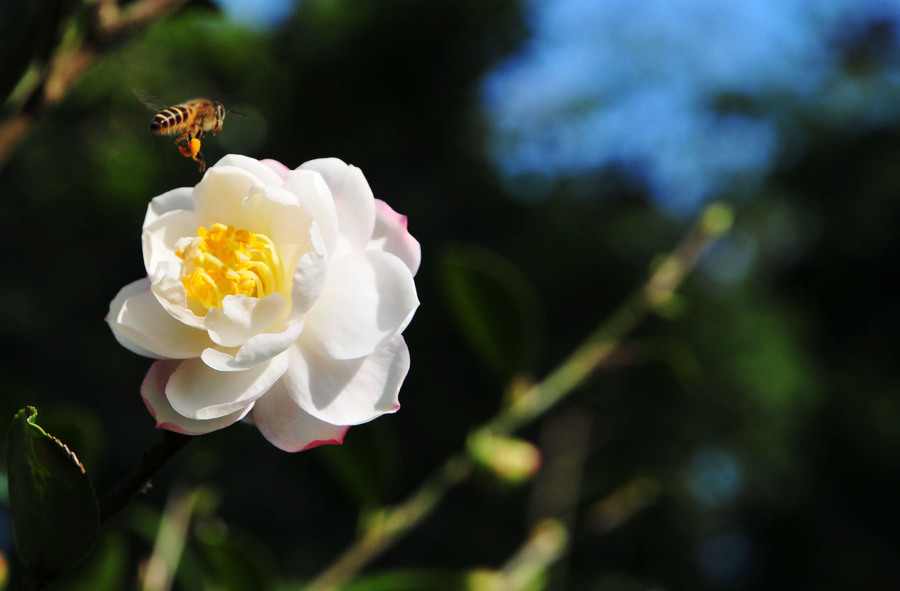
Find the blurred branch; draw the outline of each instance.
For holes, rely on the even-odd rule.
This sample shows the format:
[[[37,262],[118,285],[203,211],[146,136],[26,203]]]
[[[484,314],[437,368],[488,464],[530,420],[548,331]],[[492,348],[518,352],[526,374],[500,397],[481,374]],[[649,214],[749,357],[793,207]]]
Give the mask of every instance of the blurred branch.
[[[574,531],[578,502],[582,496],[581,483],[586,459],[589,453],[593,417],[585,408],[585,404],[574,404],[547,418],[541,423],[540,436],[540,448],[543,459],[541,468],[531,487],[530,512],[529,521],[533,523],[551,519],[556,521],[567,531]],[[556,558],[554,567],[545,569],[545,589],[566,589],[567,568],[561,552]]]
[[[697,224],[674,251],[663,258],[652,273],[645,285],[632,294],[567,360],[541,382],[523,390],[515,396],[510,405],[483,428],[500,433],[510,433],[528,424],[558,402],[587,379],[596,368],[608,360],[621,341],[647,313],[665,308],[688,272],[710,245],[729,229],[733,220],[733,211],[725,204],[713,204],[706,209]]]
[[[699,221],[674,251],[662,258],[644,285],[633,293],[598,329],[555,370],[539,383],[521,385],[514,390],[510,404],[472,434],[508,435],[533,421],[586,381],[615,351],[619,343],[648,313],[665,308],[686,276],[709,246],[728,231],[733,221],[733,213],[729,205],[711,204],[702,214]],[[322,591],[336,588],[385,551],[428,516],[451,487],[465,480],[472,471],[473,461],[467,452],[461,451],[452,457],[410,497],[395,507],[383,509],[376,518],[367,523],[361,536],[307,586],[309,590]]]
[[[563,554],[568,544],[568,533],[565,527],[555,520],[549,519],[538,522],[534,527],[526,543],[502,568],[503,584],[501,589],[536,589],[535,581],[545,576],[549,569]]]
[[[187,0],[138,0],[121,8],[115,0],[96,0],[91,7],[92,13],[86,29],[75,43],[68,44],[61,39],[33,87],[27,94],[0,122],[0,170],[35,122],[47,111],[56,106],[63,98],[72,85],[96,62],[142,30],[152,22],[169,14],[187,2]]]
[[[503,566],[500,570],[477,570],[469,574],[466,589],[470,591],[522,591],[545,588],[545,583],[548,571],[562,555],[568,544],[569,535],[564,526],[551,518],[539,522],[533,527],[525,543]]]
[[[184,549],[190,524],[198,501],[205,493],[204,489],[198,488],[190,490],[173,492],[170,496],[160,523],[152,554],[147,561],[142,573],[140,587],[141,591],[167,591],[172,588],[174,577]]]
[[[100,501],[100,517],[101,523],[126,506],[135,495],[144,490],[154,474],[183,447],[191,440],[191,436],[181,434],[166,430],[163,434],[163,440],[148,451],[144,453],[140,466],[133,474],[123,480],[105,495]]]
[[[465,454],[459,454],[450,459],[414,493],[399,506],[378,512],[367,524],[362,535],[310,585],[309,589],[330,589],[350,578],[412,529],[425,517],[429,515],[450,488],[466,479],[472,471],[472,461]]]
[[[635,515],[657,501],[662,493],[662,485],[657,478],[640,474],[621,486],[593,505],[587,514],[588,526],[598,534],[602,535],[611,532],[629,520]]]

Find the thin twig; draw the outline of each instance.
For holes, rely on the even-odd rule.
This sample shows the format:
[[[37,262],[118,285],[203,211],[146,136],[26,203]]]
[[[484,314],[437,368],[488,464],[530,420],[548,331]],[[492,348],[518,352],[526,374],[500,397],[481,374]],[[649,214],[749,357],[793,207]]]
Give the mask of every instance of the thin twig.
[[[114,0],[96,1],[94,17],[78,43],[71,46],[61,43],[57,46],[43,71],[40,79],[24,98],[0,123],[0,170],[36,121],[45,113],[57,105],[76,81],[101,58],[141,31],[152,22],[169,14],[184,4],[188,0],[138,0],[120,9]]]
[[[664,258],[651,274],[646,283],[639,289],[597,330],[556,369],[541,382],[522,388],[509,405],[474,432],[498,435],[509,435],[536,419],[582,384],[614,351],[623,338],[650,312],[665,307],[688,272],[693,268],[706,249],[730,228],[733,217],[731,209],[724,204],[713,204],[706,209],[697,224],[674,251]],[[434,510],[450,488],[466,479],[472,470],[473,462],[466,452],[461,451],[446,461],[442,467],[415,492],[399,505],[381,511],[380,518],[368,524],[361,535],[328,567],[307,586],[308,591],[322,591],[336,589],[409,532]]]
[[[162,467],[170,459],[193,437],[165,430],[163,434],[163,439],[156,445],[144,453],[141,463],[136,471],[120,482],[100,500],[100,518],[102,522],[126,506],[134,496],[146,488],[149,481]]]
[[[400,505],[392,509],[386,509],[371,519],[364,533],[310,585],[310,589],[330,589],[359,571],[412,529],[425,517],[431,513],[449,489],[467,478],[473,467],[471,460],[465,454],[458,454],[444,463],[441,468],[414,493]]]
[[[536,582],[547,572],[550,567],[562,557],[566,550],[570,534],[563,524],[553,519],[543,519],[533,527],[525,544],[505,564],[499,574],[499,579],[495,583],[494,589],[524,590],[538,588]]]

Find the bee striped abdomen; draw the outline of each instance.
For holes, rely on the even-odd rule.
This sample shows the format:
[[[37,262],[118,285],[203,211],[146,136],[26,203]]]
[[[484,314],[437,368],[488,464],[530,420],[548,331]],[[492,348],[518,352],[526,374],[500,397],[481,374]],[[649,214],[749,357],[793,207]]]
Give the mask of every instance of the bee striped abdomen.
[[[154,133],[161,134],[173,133],[179,129],[181,125],[190,119],[191,112],[188,108],[181,106],[175,106],[166,109],[156,114],[153,118],[150,125],[150,131]]]

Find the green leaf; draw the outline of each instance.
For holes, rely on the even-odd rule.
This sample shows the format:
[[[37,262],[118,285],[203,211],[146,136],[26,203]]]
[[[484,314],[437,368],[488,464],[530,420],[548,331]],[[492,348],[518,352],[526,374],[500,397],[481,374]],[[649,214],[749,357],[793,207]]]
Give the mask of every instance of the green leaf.
[[[99,534],[99,511],[96,496],[83,467],[75,455],[61,442],[47,433],[33,421],[38,414],[34,407],[26,407],[16,414],[9,429],[7,456],[10,504],[12,512],[14,536],[18,555],[23,565],[34,581],[47,581],[83,559],[91,550]]]
[[[475,246],[457,246],[445,253],[441,267],[441,277],[445,293],[455,317],[469,343],[489,369],[507,379],[531,366],[537,351],[542,325],[542,313],[536,292],[526,275],[510,261],[493,252]]]

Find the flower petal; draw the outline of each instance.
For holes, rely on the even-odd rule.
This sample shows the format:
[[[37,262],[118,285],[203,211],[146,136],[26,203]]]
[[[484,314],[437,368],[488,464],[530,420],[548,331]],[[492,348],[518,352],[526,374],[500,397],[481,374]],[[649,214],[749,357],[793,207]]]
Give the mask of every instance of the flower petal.
[[[286,166],[280,162],[273,159],[264,159],[259,162],[268,167],[274,171],[282,180],[286,179],[290,171],[290,169]]]
[[[336,158],[324,158],[306,162],[299,167],[300,170],[314,170],[323,176],[333,196],[338,218],[339,238],[333,254],[337,255],[365,248],[372,235],[375,224],[375,207],[373,193],[361,170]]]
[[[260,179],[244,169],[231,166],[221,166],[217,163],[216,167],[210,168],[195,188],[193,193],[197,215],[198,225],[208,228],[217,223],[248,229],[246,223],[244,205],[245,200],[250,194],[260,191],[264,186]]]
[[[107,318],[115,336],[123,345],[140,354],[156,358],[186,359],[198,356],[203,350],[211,345],[206,332],[186,325],[173,318],[161,305],[150,289],[150,279],[141,279],[123,288],[113,301]],[[137,345],[136,349],[129,345]]]
[[[182,261],[176,254],[178,240],[184,237],[192,237],[197,235],[198,224],[195,212],[188,210],[176,210],[162,214],[149,223],[145,224],[142,236],[142,243],[145,269],[150,276],[154,275],[158,266],[165,263],[176,263],[180,265]]]
[[[194,210],[194,204],[192,194],[194,188],[182,187],[171,190],[152,199],[148,207],[143,224],[144,228],[165,213],[178,210]]]
[[[283,380],[293,400],[304,410],[317,419],[336,425],[354,425],[367,422],[385,413],[392,413],[399,409],[398,394],[410,366],[409,353],[403,337],[398,335],[389,343],[374,353],[361,359],[341,360],[330,359],[314,352],[296,347],[289,350],[290,364]]]
[[[300,316],[306,313],[316,302],[325,286],[328,274],[328,257],[320,247],[315,250],[305,253],[300,259],[294,270],[292,281],[291,304],[291,316]],[[313,239],[313,246],[317,245],[317,241]]]
[[[295,343],[302,331],[304,323],[301,319],[290,324],[286,330],[279,333],[267,333],[255,335],[246,341],[234,355],[223,352],[213,348],[207,348],[201,353],[201,358],[210,368],[220,371],[241,371],[255,366],[279,354]]]
[[[311,249],[313,218],[295,194],[283,189],[269,187],[256,192],[247,197],[244,202],[243,228],[268,236],[275,244],[282,260],[287,266],[283,271],[288,274],[291,270],[290,265],[296,262],[299,252],[305,252]]]
[[[412,274],[415,275],[421,262],[421,248],[419,242],[407,231],[407,217],[394,211],[389,205],[380,199],[376,199],[376,222],[372,237],[367,247],[371,250],[381,250],[398,256],[409,268]]]
[[[407,326],[419,304],[413,278],[407,266],[397,257],[381,251],[358,251],[330,263],[325,288],[307,315],[307,324],[300,341],[335,359],[356,359],[370,354],[391,340]]]
[[[109,325],[116,340],[123,346],[133,352],[144,357],[155,358],[155,354],[149,350],[137,344],[132,338],[131,331],[123,328],[118,319],[120,312],[129,298],[142,292],[149,287],[149,279],[145,278],[132,282],[121,289],[111,302],[109,311],[105,319]]]
[[[199,308],[200,306],[188,299],[185,288],[180,279],[182,264],[173,262],[164,262],[157,265],[150,277],[152,291],[165,310],[172,316],[181,322],[189,326],[205,329],[205,318],[193,310],[192,306]]]
[[[338,215],[332,193],[325,180],[320,174],[312,170],[297,169],[290,172],[282,188],[290,191],[297,196],[298,200],[316,222],[328,252],[332,252],[336,245],[338,237]]]
[[[254,404],[253,421],[267,440],[280,449],[290,452],[302,451],[324,444],[341,444],[349,427],[333,425],[316,419],[297,406],[289,395],[283,383],[279,381],[261,398]]]
[[[174,371],[165,388],[166,396],[175,411],[184,416],[194,419],[213,419],[222,417],[242,409],[262,396],[286,371],[288,363],[288,354],[285,352],[263,363],[244,371],[230,372],[220,372],[210,368],[198,358],[185,361]]]
[[[286,303],[286,299],[280,292],[261,298],[250,297],[242,294],[225,296],[222,301],[222,308],[211,308],[206,315],[205,325],[209,332],[210,338],[217,344],[224,347],[236,347],[240,346],[251,337],[268,331],[279,318],[284,310]]]
[[[234,167],[247,171],[261,181],[262,185],[279,186],[282,184],[282,176],[274,167],[267,164],[267,162],[277,162],[273,160],[268,160],[260,161],[246,156],[235,154],[229,154],[220,159],[210,170],[216,169],[222,167]]]
[[[224,428],[244,418],[253,407],[253,402],[238,411],[215,419],[203,420],[196,420],[185,417],[178,413],[173,409],[165,395],[165,387],[171,376],[182,362],[170,360],[160,360],[152,364],[141,385],[141,395],[149,411],[156,421],[157,428],[164,429],[190,435],[202,434]]]

